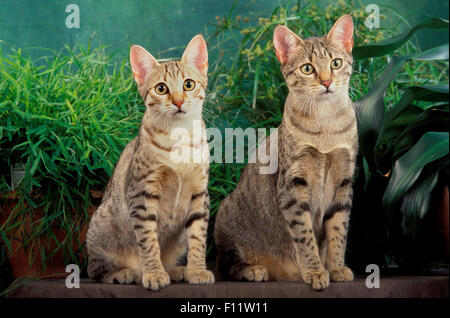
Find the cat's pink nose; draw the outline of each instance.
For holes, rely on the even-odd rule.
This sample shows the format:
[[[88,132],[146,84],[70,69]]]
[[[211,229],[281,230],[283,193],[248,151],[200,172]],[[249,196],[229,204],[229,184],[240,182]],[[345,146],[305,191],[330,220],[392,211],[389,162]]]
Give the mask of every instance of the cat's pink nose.
[[[332,82],[331,80],[326,80],[328,81],[320,81],[321,85],[326,86],[324,87],[329,88],[329,86],[330,86]]]
[[[179,100],[172,100],[172,103],[179,108],[183,105],[184,101],[183,99]]]

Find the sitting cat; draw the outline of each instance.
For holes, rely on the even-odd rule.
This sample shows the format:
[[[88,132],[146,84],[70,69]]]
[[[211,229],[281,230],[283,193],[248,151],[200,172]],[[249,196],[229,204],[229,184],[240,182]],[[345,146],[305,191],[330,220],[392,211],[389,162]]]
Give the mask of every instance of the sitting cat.
[[[171,136],[174,129],[185,128],[192,137],[194,129],[200,129],[202,133],[197,143],[192,142],[186,146],[191,148],[208,147],[202,113],[202,109],[207,83],[208,57],[206,43],[201,35],[197,35],[189,43],[180,61],[171,61],[159,64],[143,47],[131,46],[130,61],[136,83],[146,106],[138,136],[127,145],[122,153],[107,187],[101,204],[91,218],[87,235],[88,263],[88,277],[107,283],[119,283],[123,284],[140,283],[146,288],[157,290],[169,284],[171,279],[178,281],[183,279],[192,284],[210,284],[214,282],[214,275],[206,269],[205,258],[207,225],[209,217],[209,196],[207,191],[209,159],[199,163],[185,162],[173,162],[171,152],[178,144]],[[187,266],[177,266],[177,262],[187,251]]]
[[[278,141],[278,171],[273,174],[259,174],[260,163],[248,164],[242,174],[238,185],[233,193],[221,203],[215,223],[215,242],[218,250],[217,267],[223,278],[244,279],[251,281],[284,280],[303,280],[317,290],[326,288],[331,281],[352,281],[353,273],[344,263],[345,248],[352,197],[352,178],[354,173],[358,142],[355,112],[348,94],[349,82],[352,70],[353,22],[348,14],[338,20],[326,36],[302,39],[283,25],[274,30],[274,45],[289,91],[281,124],[278,129],[266,142]]]

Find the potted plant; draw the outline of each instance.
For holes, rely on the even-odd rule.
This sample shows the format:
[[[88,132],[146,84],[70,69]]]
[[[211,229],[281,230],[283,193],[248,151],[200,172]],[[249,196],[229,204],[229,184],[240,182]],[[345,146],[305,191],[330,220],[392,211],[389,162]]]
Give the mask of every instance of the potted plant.
[[[436,204],[429,204],[434,193],[441,197],[448,180],[449,152],[449,94],[448,77],[442,82],[433,74],[422,75],[423,85],[401,86],[402,95],[394,101],[386,101],[386,91],[406,63],[416,63],[412,68],[427,65],[418,61],[448,61],[448,43],[425,51],[417,51],[404,55],[395,55],[377,81],[357,105],[359,120],[360,153],[355,193],[355,204],[352,227],[354,234],[364,236],[361,232],[369,232],[367,239],[352,243],[352,253],[361,253],[367,256],[361,265],[373,262],[384,266],[391,260],[406,270],[417,270],[436,258],[436,254],[430,255],[430,247],[437,242],[430,241],[431,233],[436,232],[437,228],[428,226],[428,218],[436,219]],[[357,59],[370,58],[391,53],[402,45],[418,30],[424,28],[448,28],[448,21],[435,18],[424,21],[403,34],[373,45],[357,48],[353,53]],[[448,69],[448,62],[439,65],[443,70]],[[442,213],[448,217],[448,202]]]
[[[65,273],[65,265],[72,263],[78,264],[84,270],[86,263],[86,254],[84,240],[89,218],[99,203],[99,199],[90,194],[103,190],[124,145],[136,134],[142,112],[138,107],[137,90],[131,89],[133,84],[126,57],[115,57],[103,47],[91,50],[90,45],[86,49],[80,46],[73,50],[67,47],[59,52],[54,52],[35,61],[22,51],[0,45],[0,237],[6,247],[14,276],[30,275],[43,276]],[[11,184],[11,180],[17,181],[12,166],[23,166],[23,173],[20,184]],[[8,56],[4,52],[5,48],[9,51]]]

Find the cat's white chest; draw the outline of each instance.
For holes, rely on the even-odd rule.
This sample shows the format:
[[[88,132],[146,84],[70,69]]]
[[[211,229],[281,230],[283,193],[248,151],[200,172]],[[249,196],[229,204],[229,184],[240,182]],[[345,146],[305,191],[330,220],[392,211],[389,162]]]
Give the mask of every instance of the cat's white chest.
[[[356,126],[347,132],[348,133],[342,134],[324,133],[320,136],[317,136],[309,134],[302,134],[301,139],[301,143],[306,146],[310,146],[315,148],[321,153],[326,154],[339,149],[345,149],[353,151],[356,137],[357,133]]]

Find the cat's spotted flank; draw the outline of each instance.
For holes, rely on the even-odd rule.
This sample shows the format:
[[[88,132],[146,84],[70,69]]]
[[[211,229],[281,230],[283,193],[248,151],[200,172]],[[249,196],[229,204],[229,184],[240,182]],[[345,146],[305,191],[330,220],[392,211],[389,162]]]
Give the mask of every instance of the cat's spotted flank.
[[[184,280],[193,284],[210,284],[214,282],[214,275],[206,269],[205,260],[207,226],[209,217],[209,198],[207,189],[209,162],[205,160],[199,163],[172,161],[170,154],[177,141],[170,137],[171,132],[179,127],[187,130],[192,138],[193,129],[201,129],[201,140],[186,145],[192,148],[207,147],[205,128],[202,118],[202,109],[207,82],[208,55],[205,41],[200,34],[191,40],[180,61],[171,61],[159,64],[144,48],[133,46],[130,52],[130,61],[136,83],[146,106],[138,136],[128,144],[121,155],[109,182],[102,202],[90,221],[87,237],[88,259],[88,276],[105,283],[118,283],[122,284],[141,283],[146,288],[157,290],[169,284],[171,280]],[[179,266],[178,262],[187,253],[187,266]]]
[[[345,264],[344,259],[350,210],[352,201],[352,181],[358,144],[355,112],[348,94],[348,87],[352,70],[353,22],[348,14],[338,20],[326,36],[302,39],[284,26],[278,26],[274,33],[274,45],[289,91],[281,124],[276,135],[269,139],[278,138],[278,171],[273,174],[259,174],[260,163],[247,165],[234,192],[222,202],[217,215],[215,226],[215,241],[218,249],[217,268],[223,277],[253,281],[282,280],[302,280],[317,290],[326,288],[330,281],[352,281],[353,273]]]

